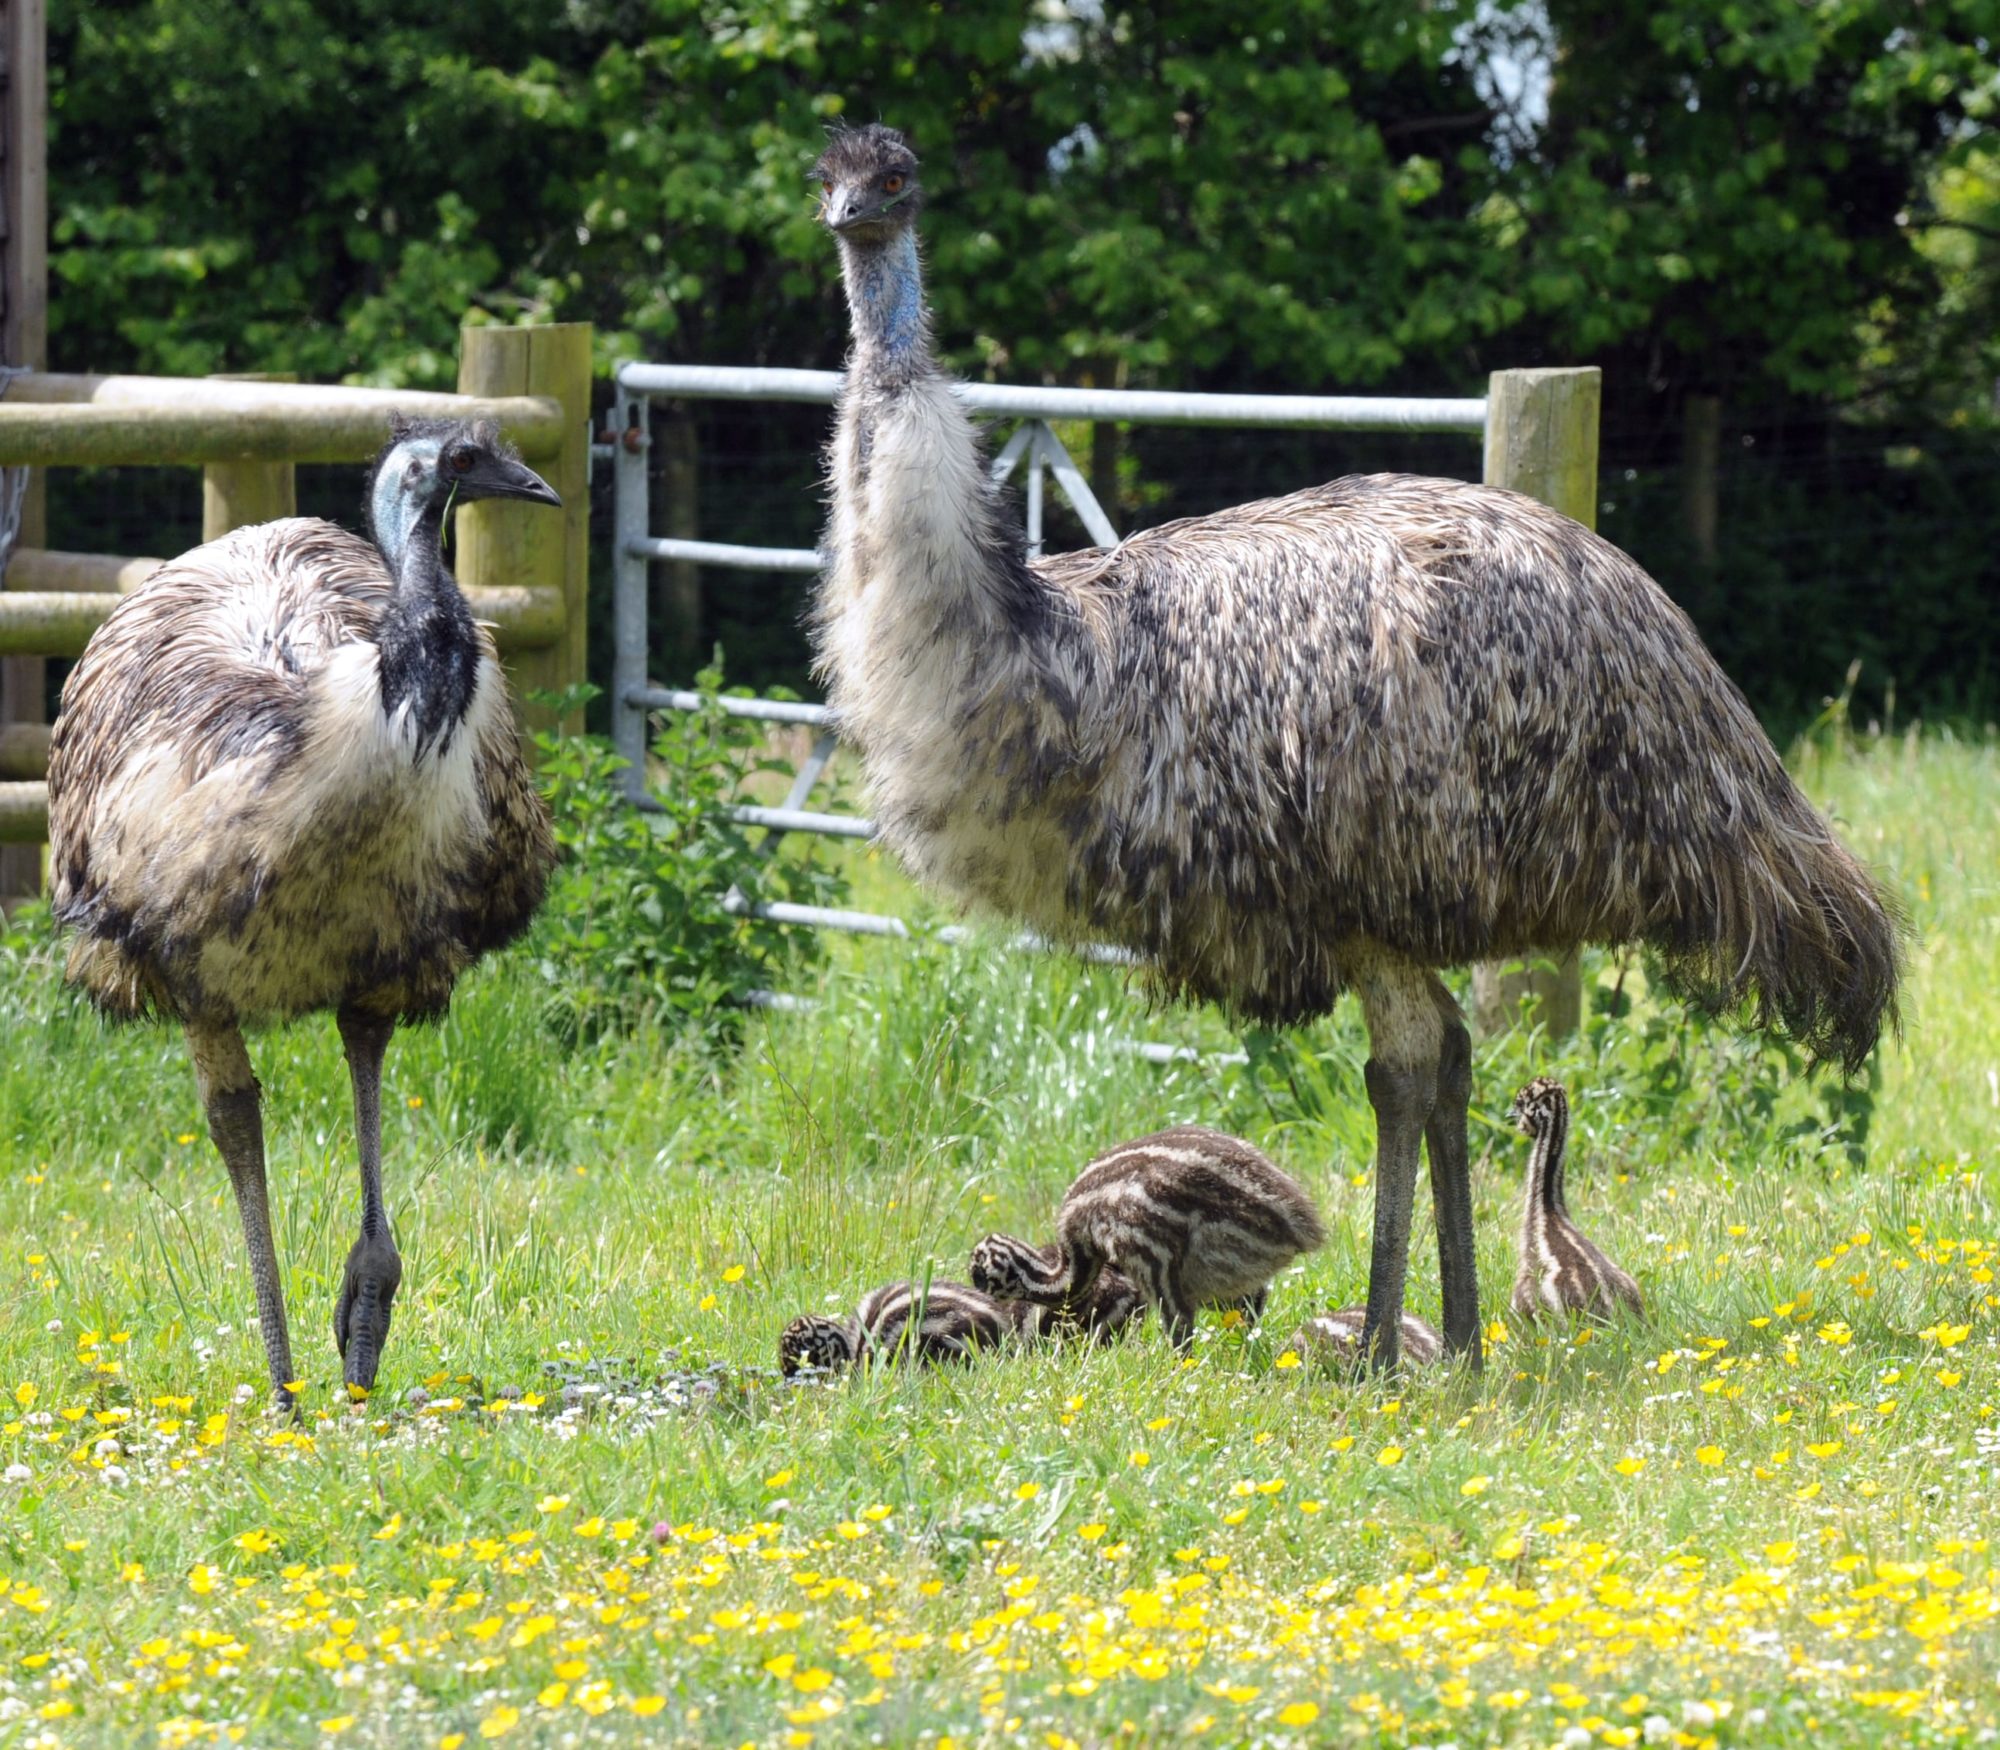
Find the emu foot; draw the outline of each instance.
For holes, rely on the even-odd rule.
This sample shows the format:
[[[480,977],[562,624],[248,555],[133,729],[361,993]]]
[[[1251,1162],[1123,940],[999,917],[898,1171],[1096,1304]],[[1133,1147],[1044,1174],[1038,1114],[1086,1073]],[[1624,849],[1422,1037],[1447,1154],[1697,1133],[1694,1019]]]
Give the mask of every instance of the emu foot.
[[[373,1387],[391,1321],[392,1304],[400,1284],[403,1264],[387,1234],[359,1238],[349,1253],[334,1316],[334,1333],[344,1365],[344,1379],[352,1394],[364,1394]]]

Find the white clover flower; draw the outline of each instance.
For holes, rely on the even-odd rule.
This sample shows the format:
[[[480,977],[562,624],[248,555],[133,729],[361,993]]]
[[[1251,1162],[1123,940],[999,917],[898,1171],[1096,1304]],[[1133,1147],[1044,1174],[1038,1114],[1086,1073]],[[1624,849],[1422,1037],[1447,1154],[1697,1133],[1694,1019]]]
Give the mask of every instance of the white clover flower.
[[[4,1473],[4,1481],[9,1484],[26,1484],[32,1480],[32,1472],[27,1465],[16,1462],[7,1466]]]

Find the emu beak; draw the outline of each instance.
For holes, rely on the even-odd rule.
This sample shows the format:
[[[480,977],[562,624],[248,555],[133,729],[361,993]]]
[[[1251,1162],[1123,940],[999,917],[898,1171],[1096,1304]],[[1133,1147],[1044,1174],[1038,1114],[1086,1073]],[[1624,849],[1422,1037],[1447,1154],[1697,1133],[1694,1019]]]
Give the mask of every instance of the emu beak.
[[[507,498],[560,507],[562,502],[558,494],[535,472],[512,458],[486,454],[477,458],[470,469],[455,482],[460,500]]]
[[[837,187],[825,199],[822,211],[827,227],[838,235],[863,224],[882,219],[882,203],[874,199],[869,190]]]

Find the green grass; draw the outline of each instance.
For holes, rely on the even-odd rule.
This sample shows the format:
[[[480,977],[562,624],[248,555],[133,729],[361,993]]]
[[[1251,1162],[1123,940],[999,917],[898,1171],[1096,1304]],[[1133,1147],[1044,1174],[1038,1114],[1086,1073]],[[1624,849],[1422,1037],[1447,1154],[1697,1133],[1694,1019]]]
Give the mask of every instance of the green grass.
[[[1256,1067],[1138,1062],[1124,1039],[1235,1047],[1215,1016],[1148,1012],[1108,973],[984,951],[843,944],[810,1015],[760,1015],[728,1063],[647,1036],[558,1048],[531,968],[517,956],[467,981],[449,1023],[391,1048],[387,1175],[406,1271],[380,1392],[365,1410],[341,1405],[328,1318],[358,1211],[344,1076],[329,1022],[257,1041],[306,1431],[268,1421],[240,1237],[176,1036],[105,1029],[62,993],[37,934],[0,955],[0,1460],[0,1708],[0,1745],[130,1743],[939,1743],[1641,1743],[1991,1741],[2000,1730],[2000,1585],[1989,1546],[2000,1460],[1994,1137],[2000,1118],[2000,746],[1933,736],[1802,753],[1806,783],[1908,896],[1918,933],[1904,1036],[1852,1095],[1796,1077],[1777,1056],[1647,1002],[1641,965],[1591,960],[1600,1011],[1577,1041],[1514,1034],[1479,1047],[1474,1137],[1481,1276],[1495,1339],[1487,1371],[1353,1385],[1280,1364],[1293,1321],[1364,1291],[1371,1136],[1358,1023],[1345,1013]],[[1151,1327],[1116,1349],[987,1359],[966,1370],[790,1390],[769,1372],[782,1321],[899,1274],[954,1274],[988,1228],[1038,1231],[1066,1181],[1096,1147],[1179,1118],[1221,1123],[1257,1138],[1322,1197],[1334,1239],[1277,1286],[1264,1334],[1205,1327],[1195,1362],[1179,1367]],[[1498,1122],[1516,1085],[1542,1070],[1565,1078],[1578,1107],[1574,1203],[1649,1296],[1646,1322],[1541,1335],[1504,1322],[1523,1143]],[[855,903],[914,910],[893,872],[860,859]],[[1437,1311],[1429,1224],[1419,1234],[1412,1303]]]

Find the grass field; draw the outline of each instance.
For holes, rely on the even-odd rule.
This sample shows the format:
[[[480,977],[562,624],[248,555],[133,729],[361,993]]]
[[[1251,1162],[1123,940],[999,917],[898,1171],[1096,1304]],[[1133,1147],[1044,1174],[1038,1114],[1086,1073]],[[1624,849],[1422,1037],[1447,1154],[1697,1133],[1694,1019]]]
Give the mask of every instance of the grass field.
[[[1133,1037],[1233,1048],[1214,1016],[1148,1013],[1111,974],[982,951],[847,944],[819,984],[817,1013],[761,1015],[725,1065],[637,1036],[563,1053],[545,1030],[532,967],[519,955],[468,982],[448,1024],[392,1048],[387,1177],[406,1273],[380,1390],[365,1408],[343,1404],[328,1319],[358,1209],[343,1066],[325,1022],[257,1045],[306,1421],[269,1420],[236,1219],[174,1034],[106,1030],[61,992],[39,927],[0,953],[0,1744],[737,1744],[1650,1744],[1990,1742],[2000,1735],[2000,1282],[2000,993],[2000,744],[1934,735],[1803,752],[1804,780],[1907,896],[1917,929],[1905,1035],[1847,1097],[1762,1050],[1647,1003],[1639,965],[1592,960],[1602,1005],[1581,1039],[1499,1038],[1478,1050],[1474,1148],[1489,1367],[1355,1385],[1288,1364],[1282,1338],[1306,1312],[1362,1296],[1372,1136],[1352,1015],[1249,1069],[1207,1059],[1158,1068],[1119,1049]],[[1242,1129],[1317,1190],[1335,1238],[1277,1286],[1263,1333],[1205,1327],[1195,1359],[1178,1365],[1152,1326],[1113,1350],[990,1358],[961,1371],[790,1389],[770,1371],[779,1325],[898,1274],[960,1274],[971,1242],[996,1225],[1032,1233],[1095,1147],[1182,1118]],[[1518,1082],[1542,1070],[1565,1077],[1578,1109],[1572,1203],[1649,1296],[1646,1321],[1542,1334],[1504,1319],[1524,1143],[1499,1122]],[[1423,1222],[1412,1302],[1436,1316],[1435,1253]],[[916,904],[873,863],[857,877],[862,903]]]

